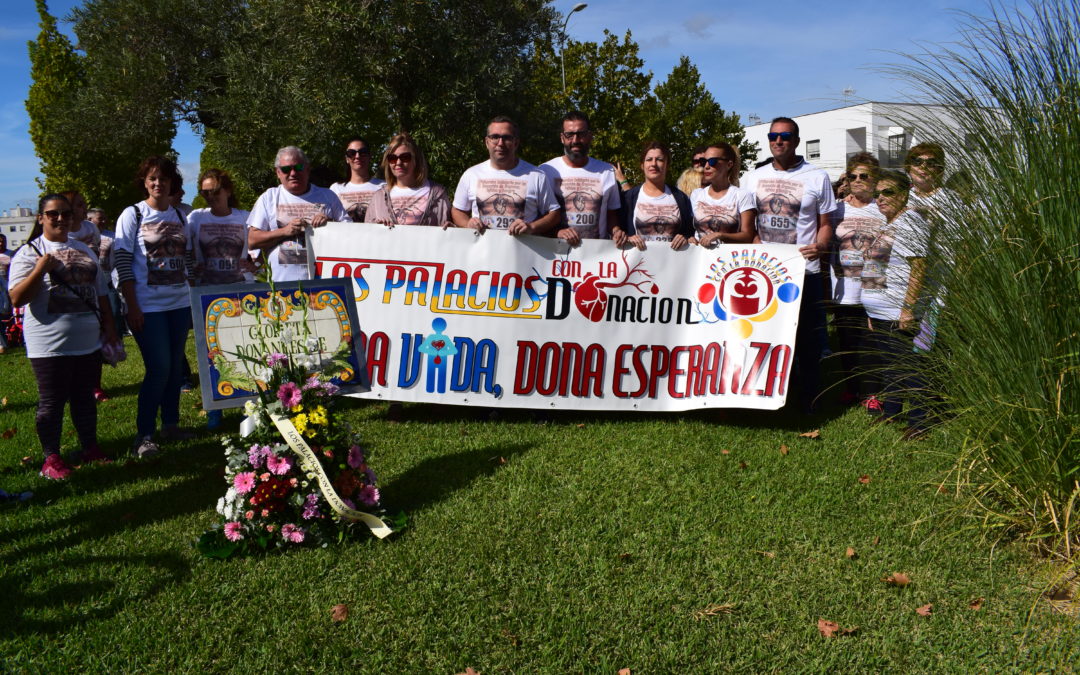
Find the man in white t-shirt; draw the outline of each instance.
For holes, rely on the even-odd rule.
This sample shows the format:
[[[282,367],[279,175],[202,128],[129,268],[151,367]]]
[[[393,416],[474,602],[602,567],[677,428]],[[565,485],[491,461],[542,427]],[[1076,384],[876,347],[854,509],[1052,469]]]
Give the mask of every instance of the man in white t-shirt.
[[[556,196],[562,206],[561,226],[556,235],[576,247],[582,238],[601,239],[611,238],[618,247],[626,241],[626,234],[618,224],[618,210],[620,206],[620,196],[612,164],[589,157],[592,133],[588,117],[580,111],[571,111],[563,117],[560,137],[564,150],[564,155],[554,158],[539,167],[548,176]]]
[[[529,234],[544,235],[555,229],[559,223],[561,209],[546,175],[533,165],[516,157],[520,141],[516,124],[509,117],[497,116],[488,124],[485,140],[490,159],[466,170],[459,181],[451,211],[452,220],[456,226],[476,229],[480,235],[488,228],[504,230],[511,235]]]
[[[772,161],[758,167],[743,178],[743,186],[755,194],[758,206],[757,242],[796,244],[806,263],[796,342],[797,375],[800,385],[804,412],[812,412],[821,386],[820,360],[825,344],[825,316],[823,304],[824,291],[820,260],[828,255],[833,237],[833,225],[829,215],[837,208],[828,174],[824,170],[812,165],[795,153],[800,141],[798,124],[790,118],[778,117],[772,121],[768,135]]]
[[[248,245],[251,250],[261,249],[269,256],[273,281],[308,280],[308,251],[306,247],[305,232],[307,226],[320,227],[329,222],[348,222],[348,217],[338,196],[329,190],[310,184],[310,164],[302,150],[295,146],[287,146],[278,151],[275,161],[275,170],[281,184],[269,189],[259,197],[248,217]]]

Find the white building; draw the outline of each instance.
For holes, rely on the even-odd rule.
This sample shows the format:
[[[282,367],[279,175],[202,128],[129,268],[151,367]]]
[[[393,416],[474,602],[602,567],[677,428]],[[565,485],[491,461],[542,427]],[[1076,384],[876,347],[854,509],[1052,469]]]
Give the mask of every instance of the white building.
[[[846,168],[846,159],[857,152],[869,151],[878,158],[882,168],[901,168],[907,149],[920,142],[941,141],[926,129],[958,128],[945,107],[902,103],[867,102],[811,114],[791,117],[799,124],[801,142],[797,152],[814,164],[826,170],[833,181],[837,180]],[[758,143],[759,152],[755,163],[771,158],[767,136],[770,124],[766,121],[743,128],[747,139]]]
[[[7,237],[7,249],[14,250],[25,242],[31,231],[35,220],[33,210],[25,207],[17,207],[6,211],[0,211],[0,233]]]

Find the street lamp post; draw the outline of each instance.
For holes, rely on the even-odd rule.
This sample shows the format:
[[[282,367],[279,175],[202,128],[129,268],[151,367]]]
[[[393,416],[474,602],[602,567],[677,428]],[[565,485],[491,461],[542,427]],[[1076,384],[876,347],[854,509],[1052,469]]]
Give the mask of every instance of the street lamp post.
[[[565,69],[565,61],[564,56],[566,37],[566,30],[571,16],[575,13],[585,9],[588,5],[585,3],[577,3],[567,15],[561,31],[561,39],[560,56],[562,79],[562,89],[565,96],[566,92]]]

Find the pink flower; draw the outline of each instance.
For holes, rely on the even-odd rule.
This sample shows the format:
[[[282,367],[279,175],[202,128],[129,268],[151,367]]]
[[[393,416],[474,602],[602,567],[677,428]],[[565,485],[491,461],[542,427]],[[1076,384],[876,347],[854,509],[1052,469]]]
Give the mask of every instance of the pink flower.
[[[224,524],[224,532],[226,539],[232,542],[235,542],[243,539],[241,522],[231,521]]]
[[[282,526],[281,533],[284,540],[293,543],[300,543],[304,542],[305,534],[303,530],[292,524],[286,524]]]
[[[234,475],[233,486],[237,493],[242,495],[248,493],[254,488],[255,482],[255,476],[254,472],[244,472]]]
[[[278,388],[277,396],[282,405],[287,408],[291,408],[300,404],[302,400],[302,394],[300,389],[295,383],[289,382],[285,382]]]
[[[267,362],[268,366],[272,368],[284,364],[288,362],[288,356],[284,354],[276,352],[274,352],[268,355]]]
[[[273,524],[269,524],[265,526],[267,531],[272,533],[275,529],[276,526]]]
[[[378,504],[380,498],[380,494],[378,489],[370,485],[366,485],[361,488],[358,499],[366,505],[371,506]]]
[[[285,475],[292,467],[292,463],[291,459],[271,454],[267,459],[267,467],[271,473],[278,475]]]
[[[245,512],[245,518],[249,520],[254,518],[255,514],[253,510],[249,510]]]
[[[350,447],[347,460],[349,467],[356,469],[360,467],[364,462],[364,455],[360,447],[356,445]]]

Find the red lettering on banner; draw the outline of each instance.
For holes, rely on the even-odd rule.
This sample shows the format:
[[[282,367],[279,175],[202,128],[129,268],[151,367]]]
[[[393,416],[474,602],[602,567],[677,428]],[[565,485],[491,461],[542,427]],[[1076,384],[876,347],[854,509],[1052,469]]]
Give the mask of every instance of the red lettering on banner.
[[[389,359],[390,341],[387,335],[382,332],[377,332],[369,336],[361,331],[360,336],[360,342],[358,351],[365,354],[367,374],[370,382],[385,388],[387,381],[386,365]],[[376,377],[376,368],[378,373]]]
[[[670,372],[667,385],[668,394],[673,398],[682,398],[686,396],[678,390],[678,378],[682,375],[687,372],[679,368],[679,357],[688,351],[689,348],[685,346],[678,346],[671,350],[670,359]]]
[[[788,369],[791,361],[791,348],[787,345],[781,344],[775,346],[771,352],[771,357],[766,376],[766,382],[764,390],[764,396],[773,397],[775,388],[776,394],[782,395],[786,394]]]
[[[429,277],[429,272],[428,267],[415,267],[409,272],[405,289],[406,293],[403,305],[409,305],[413,304],[414,294],[419,294],[420,298],[418,304],[423,306],[427,305],[427,292]]]
[[[405,268],[399,265],[386,265],[386,274],[384,286],[383,304],[389,304],[390,302],[393,289],[399,288],[405,284],[407,276]]]
[[[576,397],[603,396],[602,383],[605,359],[604,346],[594,343],[585,348],[576,343],[563,343],[547,342],[539,346],[533,341],[519,341],[513,391],[515,395],[527,395],[534,392],[544,396],[558,395],[564,397],[571,395]]]
[[[649,381],[648,394],[650,398],[656,398],[659,385],[659,378],[666,375],[669,371],[670,358],[668,349],[662,345],[652,345],[653,352],[649,374]]]
[[[763,364],[771,346],[769,343],[753,342],[749,346],[758,350],[754,361],[739,393],[745,395],[749,395],[753,393],[753,386],[757,380]],[[756,392],[759,396],[763,394],[763,389]]]

